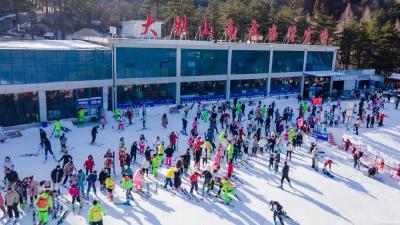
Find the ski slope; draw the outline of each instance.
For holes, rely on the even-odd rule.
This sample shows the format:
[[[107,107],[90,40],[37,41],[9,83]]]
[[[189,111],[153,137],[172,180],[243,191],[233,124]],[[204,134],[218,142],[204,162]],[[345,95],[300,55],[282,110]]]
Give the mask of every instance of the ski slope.
[[[274,199],[280,202],[293,220],[286,220],[287,224],[323,225],[339,225],[354,224],[359,225],[400,224],[400,185],[392,179],[381,174],[383,182],[372,179],[365,175],[365,167],[361,171],[353,169],[351,156],[337,149],[331,148],[328,143],[318,142],[319,151],[325,151],[324,157],[331,157],[334,161],[332,170],[335,177],[333,180],[320,172],[315,172],[311,167],[311,160],[308,152],[310,141],[316,141],[305,137],[303,149],[294,151],[289,165],[291,169],[289,175],[294,188],[290,188],[286,182],[283,190],[278,188],[281,173],[275,174],[267,169],[268,154],[250,159],[250,165],[234,169],[235,173],[241,182],[234,180],[241,201],[232,200],[232,208],[207,198],[198,202],[180,194],[173,196],[170,192],[163,190],[161,181],[157,194],[153,193],[147,201],[134,193],[133,196],[140,205],[127,206],[115,205],[107,201],[105,196],[98,191],[98,195],[107,214],[104,218],[104,224],[121,225],[135,224],[144,225],[207,225],[211,224],[222,225],[262,225],[273,224],[272,214],[266,202]],[[168,112],[168,107],[160,107],[156,109],[147,108],[147,130],[139,130],[142,122],[136,117],[133,124],[120,133],[113,129],[111,124],[104,130],[99,129],[97,142],[105,145],[101,147],[89,145],[91,126],[78,128],[65,121],[63,126],[71,127],[73,131],[67,134],[67,146],[74,148],[69,152],[74,158],[74,163],[77,169],[83,169],[83,164],[89,154],[93,155],[96,164],[94,168],[100,171],[103,166],[103,156],[108,147],[117,153],[120,137],[124,137],[127,148],[143,134],[151,145],[158,135],[168,143],[168,133],[181,130],[181,115],[168,113],[169,125],[165,130],[161,125],[161,117],[164,112]],[[11,157],[20,178],[33,175],[35,180],[50,179],[51,170],[57,165],[50,157],[47,163],[43,164],[44,156],[34,157],[18,157],[22,154],[34,153],[38,150],[39,134],[37,127],[22,131],[23,137],[12,139],[0,145],[1,161],[7,154]],[[400,116],[392,109],[388,109],[384,128],[360,129],[360,137],[362,141],[368,142],[373,150],[390,157],[394,160],[400,161],[400,138]],[[64,224],[69,225],[79,225],[88,224],[87,219],[89,205],[85,204],[80,215],[69,214]],[[297,100],[293,99],[275,100],[281,113],[285,106],[291,106],[297,115]],[[62,156],[58,139],[51,138],[53,151],[58,159]],[[178,147],[182,154],[186,149],[187,136],[180,135]],[[117,201],[125,201],[125,195],[118,184],[114,195]],[[32,214],[27,210],[26,215],[21,219],[20,224],[32,224]],[[345,127],[332,129],[337,140],[345,131]],[[194,109],[189,112],[188,131],[196,113]],[[200,120],[199,129],[201,135],[209,125]],[[183,179],[183,188],[190,189],[187,179]],[[165,167],[158,171],[164,181]],[[138,154],[138,161],[141,165],[144,156]],[[49,137],[53,127],[45,129]],[[120,169],[117,162],[116,167],[118,175]],[[117,175],[117,185],[122,177]],[[65,199],[70,199],[64,189]],[[54,225],[58,221],[51,221],[49,225]],[[321,158],[319,168],[323,167]],[[267,104],[273,101],[269,98]],[[202,187],[201,181],[198,188]],[[247,113],[250,107],[246,107]],[[139,167],[135,165],[133,170]]]

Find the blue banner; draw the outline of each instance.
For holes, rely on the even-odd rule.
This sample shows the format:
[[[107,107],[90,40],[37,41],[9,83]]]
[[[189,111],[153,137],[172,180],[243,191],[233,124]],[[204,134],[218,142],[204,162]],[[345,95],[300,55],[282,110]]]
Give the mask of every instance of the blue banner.
[[[146,106],[151,107],[157,106],[168,105],[176,104],[176,103],[175,99],[168,99],[164,100],[153,100],[137,101],[137,100],[127,103],[119,103],[116,105],[120,108],[125,108],[132,107],[136,108],[141,107],[145,104]]]
[[[266,93],[264,92],[255,92],[251,93],[231,93],[230,96],[232,98],[248,98],[261,97],[265,97],[266,95]]]
[[[315,132],[311,133],[311,136],[317,139],[324,141],[328,141],[329,137],[330,136],[326,133],[314,131]]]
[[[190,103],[204,101],[213,101],[226,100],[225,95],[214,95],[210,96],[188,96],[186,97],[182,96],[181,98],[181,102],[184,103]]]
[[[78,109],[79,108],[83,108],[94,107],[102,106],[103,104],[102,97],[90,97],[92,98],[87,98],[77,99],[76,104]]]

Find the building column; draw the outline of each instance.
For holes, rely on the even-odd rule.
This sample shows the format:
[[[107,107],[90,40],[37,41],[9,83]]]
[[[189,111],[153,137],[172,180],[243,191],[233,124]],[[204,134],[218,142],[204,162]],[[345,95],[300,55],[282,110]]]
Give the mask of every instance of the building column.
[[[231,65],[232,55],[232,51],[231,47],[229,47],[228,54],[227,72],[226,88],[226,100],[229,101],[230,99],[230,88],[231,84],[230,86],[231,76]]]
[[[303,71],[301,79],[301,91],[300,89],[301,93],[300,92],[301,96],[303,96],[304,90],[304,85],[305,79],[304,74],[306,70],[307,59],[307,55],[308,51],[306,49],[304,52],[303,67]]]
[[[42,122],[46,122],[47,120],[47,107],[46,96],[46,92],[44,90],[40,90],[38,93],[39,101],[39,109],[40,121]]]
[[[103,108],[106,111],[110,110],[109,109],[108,103],[109,87],[105,86],[103,87],[102,88],[102,92]]]
[[[181,48],[179,48],[181,47],[177,48],[176,57],[176,105],[179,105],[181,102]]]
[[[273,50],[270,51],[269,64],[268,74],[267,83],[267,96],[269,96],[270,95],[271,85],[272,68],[273,58]]]

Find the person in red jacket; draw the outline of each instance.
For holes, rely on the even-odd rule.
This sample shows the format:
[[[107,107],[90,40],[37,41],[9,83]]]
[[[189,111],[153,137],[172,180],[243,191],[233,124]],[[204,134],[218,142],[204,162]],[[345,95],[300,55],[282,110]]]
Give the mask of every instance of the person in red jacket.
[[[78,188],[75,184],[71,186],[69,190],[69,194],[71,195],[72,199],[72,208],[74,212],[74,204],[76,200],[78,202],[80,206],[78,207],[82,208],[82,203],[80,197],[80,193]]]
[[[344,143],[344,147],[345,151],[348,151],[352,143],[351,142],[348,138]]]
[[[378,126],[380,127],[383,126],[383,122],[385,115],[383,112],[383,110],[379,115],[379,122]]]
[[[397,170],[397,175],[400,179],[400,163]]]
[[[191,185],[190,192],[190,194],[193,194],[193,189],[197,190],[195,191],[198,192],[198,177],[201,175],[197,172],[195,172],[189,177]]]
[[[178,137],[174,132],[171,132],[170,136],[169,137],[171,146],[172,146],[173,151],[177,150],[176,149],[176,145]]]
[[[92,173],[95,163],[94,162],[92,155],[89,155],[87,160],[85,161],[84,166],[84,167],[86,171],[86,176],[87,176],[89,172]]]
[[[230,178],[231,178],[233,172],[233,168],[234,169],[232,160],[230,160],[227,166],[227,177]]]

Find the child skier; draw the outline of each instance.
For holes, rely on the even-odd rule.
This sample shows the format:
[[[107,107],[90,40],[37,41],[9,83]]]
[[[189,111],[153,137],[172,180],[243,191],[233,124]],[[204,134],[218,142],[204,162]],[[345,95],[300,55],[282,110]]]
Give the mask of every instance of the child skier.
[[[72,211],[76,210],[74,205],[74,204],[76,200],[79,204],[79,211],[80,211],[83,205],[83,203],[81,201],[80,196],[80,192],[77,186],[77,185],[74,184],[70,187],[69,192],[70,196],[71,194],[72,200]]]
[[[133,200],[133,196],[132,196],[131,192],[134,186],[134,185],[131,178],[127,175],[125,175],[122,180],[122,186],[123,188],[126,192],[126,202],[122,204],[126,205],[130,205],[129,201],[130,199]]]
[[[107,192],[107,196],[109,201],[113,201],[113,196],[114,182],[110,175],[109,174],[105,181],[105,185]]]
[[[53,201],[51,197],[47,191],[43,191],[36,199],[35,203],[39,216],[39,223],[42,224],[46,224],[49,222],[48,215],[49,207],[50,209],[53,205]]]

